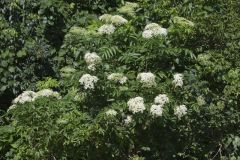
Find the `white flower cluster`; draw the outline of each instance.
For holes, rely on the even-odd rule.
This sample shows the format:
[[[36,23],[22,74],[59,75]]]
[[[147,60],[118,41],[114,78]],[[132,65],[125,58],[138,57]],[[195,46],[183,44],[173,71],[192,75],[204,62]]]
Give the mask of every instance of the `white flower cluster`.
[[[37,98],[42,97],[50,97],[61,98],[58,92],[55,92],[50,89],[44,89],[37,92],[31,91],[25,91],[13,100],[13,104],[17,104],[18,103],[23,104],[27,102],[32,102],[36,100]]]
[[[34,100],[37,95],[38,94],[32,91],[25,91],[13,100],[13,103],[16,104],[18,103],[23,104],[27,102],[31,102],[34,101]]]
[[[147,73],[139,73],[137,77],[137,81],[138,79],[143,85],[147,87],[151,87],[156,85],[155,79],[155,75],[154,74],[150,72],[145,72]]]
[[[53,91],[50,89],[44,89],[37,92],[37,97],[35,98],[42,97],[52,97],[59,98],[60,100],[61,97],[58,92]]]
[[[109,109],[106,113],[107,116],[116,116],[117,115],[117,111],[113,110],[114,109]]]
[[[160,27],[159,24],[155,23],[149,23],[151,24],[147,24],[144,29],[145,30],[152,30],[156,29]]]
[[[156,98],[155,96],[154,103],[161,105],[162,107],[164,104],[169,102],[169,99],[167,95],[165,94],[159,94]]]
[[[187,114],[187,107],[184,105],[179,105],[181,106],[177,106],[174,111],[174,113],[179,119],[183,116]]]
[[[141,113],[146,109],[144,103],[144,101],[142,97],[134,97],[136,98],[131,98],[127,103],[128,106],[130,111],[135,114],[136,113],[141,112]]]
[[[106,23],[111,23],[111,21],[112,15],[108,14],[103,14],[103,15],[99,17],[99,21],[100,20]]]
[[[143,30],[142,37],[148,39],[149,39],[153,37],[153,32],[150,30],[145,30],[144,32]]]
[[[84,59],[86,62],[88,66],[88,69],[95,71],[96,69],[96,65],[100,64],[102,61],[102,60],[95,52],[89,53],[91,52],[87,52],[84,57]]]
[[[156,23],[151,23],[147,25],[146,25],[142,34],[143,38],[144,38],[148,39],[153,37],[156,36],[160,36],[158,35],[163,36],[167,36],[167,32],[168,33],[166,28],[163,28]]]
[[[50,89],[44,89],[37,92],[37,97],[35,98],[42,97],[50,97],[61,98],[61,97],[58,92],[53,91]]]
[[[113,16],[109,14],[105,14],[101,16],[100,15],[99,19],[104,22],[108,24],[106,24],[102,25],[98,30],[99,33],[102,34],[109,34],[107,35],[114,33],[115,29],[116,29],[115,26],[119,26],[124,24],[128,22],[126,19],[119,15],[113,15]]]
[[[162,116],[163,110],[164,103],[165,104],[169,102],[169,99],[167,95],[165,94],[159,94],[156,98],[155,96],[154,102],[155,104],[151,106],[150,111],[150,112],[152,115],[157,117],[158,116]]]
[[[93,76],[89,74],[84,74],[80,79],[79,81],[81,85],[84,85],[84,89],[94,89],[94,85],[98,80],[99,79],[95,76]]]
[[[121,73],[114,73],[110,74],[107,78],[109,80],[113,81],[117,83],[123,84],[126,83],[127,79],[128,78]]]
[[[110,24],[114,24],[112,25],[118,26],[122,25],[128,22],[128,20],[127,20],[121,16],[119,15],[115,15],[105,14],[101,16],[100,15],[99,19],[104,22]]]
[[[162,116],[163,110],[162,105],[155,105],[155,104],[151,106],[150,111],[150,112],[152,115],[157,117],[158,116]]]
[[[114,25],[110,24],[105,24],[101,26],[98,30],[99,33],[102,34],[109,34],[107,35],[114,33],[114,32],[116,28],[115,29]]]
[[[124,123],[127,125],[131,123],[132,121],[132,117],[133,116],[129,115],[124,119]]]
[[[175,86],[176,87],[182,87],[183,85],[183,74],[178,73],[174,75],[174,78],[173,83]]]
[[[126,1],[125,5],[118,9],[119,12],[125,14],[129,15],[130,16],[135,16],[135,11],[137,7],[138,9],[139,5],[137,3],[127,2]]]
[[[119,26],[127,23],[129,21],[127,20],[121,16],[119,15],[114,15],[113,17],[112,15],[111,22],[111,23],[117,26]]]

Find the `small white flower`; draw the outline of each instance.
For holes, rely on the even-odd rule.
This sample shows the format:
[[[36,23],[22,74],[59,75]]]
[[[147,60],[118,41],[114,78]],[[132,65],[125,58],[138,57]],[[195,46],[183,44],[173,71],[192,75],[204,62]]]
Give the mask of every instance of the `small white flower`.
[[[144,29],[145,30],[151,30],[161,27],[156,23],[149,23],[151,24],[147,24]]]
[[[144,32],[143,30],[142,37],[148,39],[149,39],[153,37],[153,35],[154,35],[152,30],[145,30]]]
[[[96,65],[94,64],[90,64],[92,65],[88,65],[87,68],[92,71],[95,71],[96,69]]]
[[[34,97],[34,100],[38,98],[39,97],[50,97],[51,96],[52,97],[61,98],[61,97],[58,92],[53,91],[50,89],[44,89],[39,91],[38,90],[36,97]]]
[[[100,20],[106,23],[110,23],[111,21],[112,15],[108,14],[103,14],[103,15],[99,17],[99,21]]]
[[[152,105],[150,109],[150,113],[154,116],[159,117],[157,116],[162,116],[163,110],[162,106],[160,105]]]
[[[102,59],[94,52],[90,53],[91,52],[87,52],[84,56],[84,59],[88,65],[92,64],[96,64],[101,63]]]
[[[94,51],[93,53],[87,52],[84,56],[84,60],[85,60],[88,66],[88,69],[91,70],[95,71],[96,69],[96,65],[100,64],[102,61],[102,60]]]
[[[24,104],[26,102],[30,102],[34,101],[34,100],[37,95],[38,94],[32,91],[25,91],[13,100],[13,104],[18,104],[16,103]]]
[[[163,36],[167,36],[168,32],[166,28],[162,28],[161,27],[151,30],[153,31],[153,35],[156,36],[160,35]]]
[[[102,34],[109,34],[107,35],[114,33],[115,29],[115,27],[111,24],[105,24],[101,26],[98,30],[99,33]]]
[[[183,85],[183,74],[178,73],[174,75],[174,78],[173,83],[175,86],[176,87],[182,87]]]
[[[126,83],[127,79],[128,78],[121,73],[114,73],[110,74],[107,78],[109,80],[113,81],[117,83],[123,84]]]
[[[163,36],[167,36],[167,32],[168,33],[166,28],[163,28],[156,23],[151,23],[147,25],[146,25],[142,34],[143,37],[147,39],[151,38],[155,36],[160,36],[158,35]]]
[[[134,97],[136,98],[131,98],[127,103],[128,106],[130,111],[135,114],[136,113],[140,112],[143,113],[143,112],[146,108],[145,109],[144,101],[142,97]]]
[[[155,97],[154,101],[155,103],[160,105],[163,106],[164,104],[169,102],[169,99],[167,95],[165,94],[160,94],[156,97]]]
[[[147,72],[143,73],[139,73],[137,77],[137,81],[138,79],[144,86],[149,87],[156,86],[155,77],[156,76],[152,73],[150,72]]]
[[[116,116],[117,114],[117,112],[115,110],[111,109],[109,109],[106,113],[107,116]]]
[[[179,105],[181,106],[177,106],[174,111],[174,113],[179,119],[183,116],[187,114],[187,107],[184,105]]]
[[[119,15],[115,15],[113,16],[109,14],[105,14],[101,16],[100,15],[99,19],[104,22],[109,24],[110,23],[115,25],[118,26],[122,25],[128,22],[128,20],[127,20],[121,16]]]
[[[112,24],[113,24],[117,26],[122,25],[128,22],[128,20],[127,20],[121,16],[117,15],[115,15],[111,17],[111,20]]]
[[[84,89],[94,89],[94,85],[98,80],[99,79],[95,76],[91,76],[90,74],[84,74],[80,79],[79,81],[81,85],[84,85]]]
[[[124,123],[127,125],[131,123],[132,121],[132,116],[128,115],[124,120]]]
[[[126,82],[128,78],[124,76],[125,77],[122,77],[119,81],[120,85],[121,84],[127,83]]]

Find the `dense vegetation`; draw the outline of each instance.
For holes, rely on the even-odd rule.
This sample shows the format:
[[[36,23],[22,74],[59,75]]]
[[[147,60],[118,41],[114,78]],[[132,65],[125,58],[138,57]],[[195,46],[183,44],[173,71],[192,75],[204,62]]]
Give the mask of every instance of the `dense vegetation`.
[[[0,5],[0,105],[1,109],[0,130],[0,159],[56,160],[60,159],[77,160],[118,160],[199,159],[225,159],[235,160],[240,159],[240,53],[240,2],[236,0],[134,0],[128,2],[120,0],[1,0]]]

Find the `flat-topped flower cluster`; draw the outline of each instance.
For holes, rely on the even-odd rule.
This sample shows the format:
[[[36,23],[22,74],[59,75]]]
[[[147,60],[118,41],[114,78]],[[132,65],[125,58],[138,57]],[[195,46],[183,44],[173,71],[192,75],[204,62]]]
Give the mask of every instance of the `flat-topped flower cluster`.
[[[129,111],[133,112],[131,113],[136,113],[140,112],[143,113],[143,112],[146,108],[145,109],[144,101],[142,97],[134,97],[136,98],[132,98],[127,102],[128,108],[129,106]]]
[[[128,22],[128,20],[127,20],[121,16],[119,15],[115,15],[105,14],[101,16],[100,15],[99,20],[103,21],[103,22],[108,24],[112,24],[116,26],[119,26],[124,24]]]
[[[147,87],[151,87],[156,86],[155,78],[157,77],[152,73],[150,72],[145,72],[143,73],[139,73],[137,77],[137,81],[138,79],[143,85]]]
[[[109,34],[107,35],[114,33],[115,29],[116,29],[114,25],[110,24],[105,24],[101,26],[98,30],[99,33],[102,34]]]
[[[13,104],[23,104],[27,102],[32,102],[39,98],[40,97],[50,97],[61,98],[60,94],[58,92],[54,91],[53,91],[50,89],[44,89],[37,92],[31,91],[25,91],[13,100]]]
[[[175,86],[176,87],[182,87],[183,85],[183,75],[179,73],[178,73],[174,75],[174,78],[173,83]]]
[[[102,60],[96,53],[97,52],[91,52],[93,53],[87,52],[84,56],[84,60],[85,60],[88,66],[88,69],[91,70],[95,71],[96,70],[96,66],[99,64],[101,64]]]
[[[149,39],[153,37],[160,36],[167,36],[167,32],[168,33],[166,28],[162,28],[161,26],[156,23],[151,23],[147,25],[146,25],[142,34],[143,38]]]
[[[114,32],[116,28],[115,26],[120,26],[127,23],[129,21],[127,20],[121,16],[119,15],[115,15],[105,14],[101,16],[100,15],[99,20],[100,20],[104,22],[105,24],[101,26],[98,30],[99,33],[102,34],[106,34],[108,35],[114,33]]]
[[[89,74],[84,74],[80,79],[80,81],[79,79],[80,84],[84,86],[84,89],[94,89],[94,85],[98,80],[99,79],[95,76],[93,76]]]

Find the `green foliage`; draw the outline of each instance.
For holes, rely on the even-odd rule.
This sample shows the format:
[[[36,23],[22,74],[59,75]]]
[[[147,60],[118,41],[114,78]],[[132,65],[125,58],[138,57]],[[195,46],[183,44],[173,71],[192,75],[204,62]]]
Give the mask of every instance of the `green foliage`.
[[[51,88],[55,88],[59,87],[58,81],[55,79],[50,78],[52,77],[48,77],[46,78],[42,81],[38,81],[36,85],[37,89],[39,90]]]
[[[51,99],[42,99],[33,104],[28,104],[20,106],[14,109],[10,110],[8,114],[14,115],[14,119],[10,125],[2,127],[1,130],[4,134],[5,132],[11,133],[12,141],[7,145],[11,145],[11,150],[7,154],[7,159],[22,159],[23,157],[27,159],[48,159],[55,158],[60,159],[68,158],[72,159],[70,155],[65,153],[72,152],[76,154],[80,154],[79,151],[83,151],[81,155],[86,154],[83,150],[88,150],[84,147],[88,143],[91,130],[93,131],[90,118],[88,115],[79,112],[74,104],[66,100],[64,101],[58,101]],[[50,133],[45,131],[51,129]],[[34,127],[29,128],[33,123]],[[31,116],[28,115],[32,112]],[[11,130],[17,130],[14,132]]]
[[[239,2],[235,0],[201,0],[195,1],[185,0],[181,1],[171,0],[154,1],[148,0],[131,1],[87,0],[38,0],[3,0],[0,4],[0,70],[0,94],[10,92],[18,96],[21,91],[29,90],[54,89],[61,94],[62,98],[57,99],[48,95],[23,103],[14,103],[0,119],[0,159],[53,159],[94,160],[98,159],[113,160],[196,159],[226,159],[237,160],[240,156],[240,130],[239,126],[240,120],[239,106],[240,102],[240,66],[239,59],[240,17]],[[121,15],[129,21],[125,25],[117,26],[113,34],[100,34],[97,29],[104,24],[98,17],[104,14]],[[142,36],[144,28],[148,23],[156,23],[168,30],[167,36],[157,36],[147,39]],[[151,110],[155,97],[160,94],[166,94],[169,98],[169,102],[162,109],[162,116],[157,117],[152,115]],[[146,110],[142,113],[133,114],[129,109],[128,100],[138,96],[143,97]],[[86,52],[96,52],[103,62],[91,69],[85,57]],[[139,81],[138,74],[144,72],[154,73],[156,85],[145,85]],[[84,74],[89,74],[98,78],[92,89],[86,89],[80,80]],[[183,73],[183,87],[174,86],[173,79],[174,73]],[[180,118],[176,116],[175,108],[183,103],[187,108],[186,115]],[[119,73],[115,78],[120,80],[125,75],[126,83],[117,80],[111,81],[109,77],[113,73]],[[128,117],[132,117],[130,123],[125,123]]]

